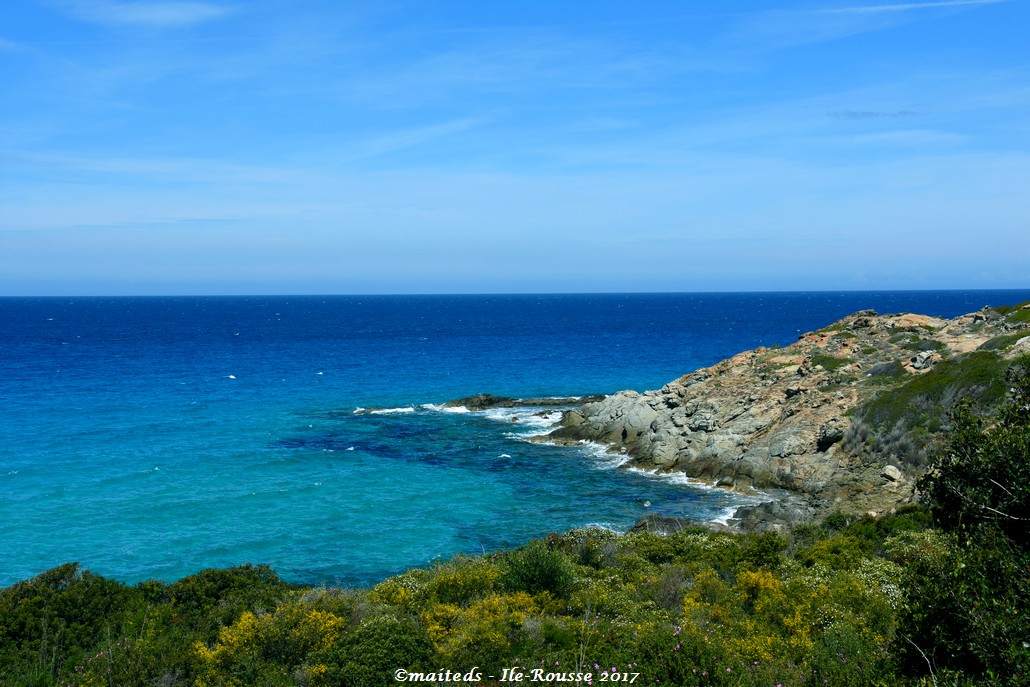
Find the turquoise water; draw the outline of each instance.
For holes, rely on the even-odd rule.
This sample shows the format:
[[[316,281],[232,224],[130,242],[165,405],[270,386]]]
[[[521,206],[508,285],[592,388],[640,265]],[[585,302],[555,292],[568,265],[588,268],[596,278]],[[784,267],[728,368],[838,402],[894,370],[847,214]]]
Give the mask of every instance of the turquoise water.
[[[443,412],[438,403],[479,392],[525,397],[603,393],[625,388],[655,388],[686,372],[757,345],[785,344],[854,310],[915,311],[951,316],[992,304],[1026,301],[1030,291],[783,294],[702,294],[517,296],[0,299],[0,586],[71,560],[119,580],[175,579],[207,567],[266,562],[292,582],[366,584],[439,557],[519,545],[534,536],[591,524],[622,530],[650,512],[712,520],[727,515],[741,497],[625,470],[596,447],[566,448],[529,443],[525,437],[546,430],[557,416],[528,410],[475,413]],[[386,412],[354,413],[358,407]]]

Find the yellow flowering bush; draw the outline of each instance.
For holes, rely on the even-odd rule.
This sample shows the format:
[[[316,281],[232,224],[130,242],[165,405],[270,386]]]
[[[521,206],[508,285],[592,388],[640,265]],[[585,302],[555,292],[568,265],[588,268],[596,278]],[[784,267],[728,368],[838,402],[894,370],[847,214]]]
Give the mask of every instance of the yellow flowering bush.
[[[405,573],[389,578],[373,587],[368,594],[368,599],[375,603],[412,608],[424,599],[426,592],[427,581],[430,576],[428,571],[421,569],[414,569]]]
[[[198,642],[193,649],[197,671],[196,687],[234,686],[243,684],[240,675],[259,674],[264,666],[299,666],[310,653],[328,648],[338,641],[343,634],[345,621],[332,613],[311,608],[295,603],[281,604],[273,613],[259,616],[250,611],[244,612],[236,622],[221,629],[213,648]]]
[[[423,613],[422,617],[430,638],[440,655],[446,660],[461,664],[469,661],[483,665],[511,654],[512,649],[523,639],[524,630],[523,626],[527,619],[540,613],[540,607],[532,596],[524,592],[517,592],[507,595],[492,595],[464,608],[449,604],[436,604]]]
[[[463,604],[486,595],[493,590],[501,575],[501,571],[497,565],[484,558],[474,558],[459,556],[446,563],[441,564],[432,569],[425,587],[427,597],[441,602]]]

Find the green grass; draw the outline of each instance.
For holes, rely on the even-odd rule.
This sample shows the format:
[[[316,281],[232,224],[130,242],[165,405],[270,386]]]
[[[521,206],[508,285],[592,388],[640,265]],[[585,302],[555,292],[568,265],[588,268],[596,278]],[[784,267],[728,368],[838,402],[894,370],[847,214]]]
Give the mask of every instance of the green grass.
[[[1017,323],[1030,323],[1030,308],[1026,307],[1030,305],[1030,301],[1026,301],[1012,306],[998,306],[991,309],[1004,316],[1007,321]]]
[[[1026,323],[1030,323],[1030,309],[1022,309],[1008,315],[1007,320],[1011,322]]]
[[[811,357],[813,365],[821,365],[825,371],[832,372],[854,362],[851,358],[846,357],[842,358],[822,353],[814,352]]]
[[[983,343],[977,350],[982,351],[998,351],[1003,352],[1009,348],[1019,340],[1030,335],[1030,331],[1024,330],[1018,332],[1007,334],[997,336]]]
[[[917,352],[926,351],[940,351],[944,349],[945,345],[938,341],[931,339],[918,339],[901,344],[901,348]]]
[[[911,428],[922,428],[935,432],[941,429],[946,419],[946,414],[960,399],[968,399],[981,409],[991,408],[1003,400],[1006,393],[1005,372],[1010,364],[991,351],[980,351],[940,362],[931,372],[913,377],[898,387],[882,392],[865,405],[858,413],[869,424],[878,428],[890,428],[902,420]]]

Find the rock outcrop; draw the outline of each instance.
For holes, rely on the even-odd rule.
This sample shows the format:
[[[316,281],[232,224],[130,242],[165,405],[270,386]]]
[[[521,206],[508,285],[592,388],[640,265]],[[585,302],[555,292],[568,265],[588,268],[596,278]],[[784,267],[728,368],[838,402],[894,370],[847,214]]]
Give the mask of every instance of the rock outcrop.
[[[559,428],[539,439],[557,443],[602,442],[629,457],[627,465],[657,472],[680,472],[707,483],[737,490],[786,490],[794,499],[737,513],[739,518],[755,527],[807,519],[835,510],[857,513],[881,513],[913,499],[914,484],[921,471],[903,451],[865,450],[879,438],[854,436],[866,404],[920,376],[930,375],[947,361],[962,360],[974,353],[997,363],[1000,375],[1009,361],[1030,351],[1030,326],[1020,310],[1006,312],[986,309],[950,320],[911,314],[879,315],[873,311],[858,312],[823,329],[800,336],[797,342],[787,347],[750,350],[680,378],[653,392],[623,391],[565,412]]]
[[[552,397],[530,398],[517,398],[498,396],[486,393],[445,402],[443,406],[447,408],[465,408],[471,411],[479,411],[497,408],[542,407],[561,407],[593,402],[602,400],[605,396],[597,395],[582,397]]]

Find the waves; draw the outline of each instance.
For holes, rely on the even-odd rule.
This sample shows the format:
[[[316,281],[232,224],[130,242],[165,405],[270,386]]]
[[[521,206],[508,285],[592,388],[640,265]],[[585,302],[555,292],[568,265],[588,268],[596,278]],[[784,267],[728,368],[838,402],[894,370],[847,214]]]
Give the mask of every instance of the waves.
[[[355,413],[386,415],[399,415],[411,413],[464,415],[479,418],[506,427],[519,427],[514,431],[505,431],[503,437],[539,449],[546,446],[549,452],[579,459],[583,468],[605,472],[618,471],[642,480],[653,481],[680,489],[712,503],[713,508],[694,512],[693,518],[726,524],[740,506],[751,505],[768,500],[769,496],[757,491],[750,495],[739,494],[688,476],[683,472],[648,470],[630,465],[631,456],[598,442],[583,441],[571,446],[562,442],[548,442],[546,434],[559,426],[565,408],[555,408],[547,406],[525,406],[471,410],[467,407],[428,403],[414,406],[370,410],[356,409]],[[627,524],[605,523],[603,527],[609,529],[624,530]],[[510,453],[500,453],[497,458],[503,460],[514,460]],[[646,500],[641,500],[645,508],[651,508],[652,504]],[[585,526],[597,526],[599,523],[585,523]]]

